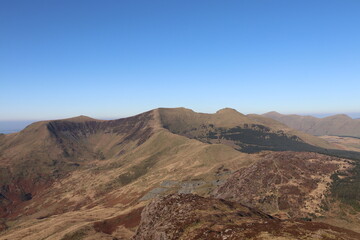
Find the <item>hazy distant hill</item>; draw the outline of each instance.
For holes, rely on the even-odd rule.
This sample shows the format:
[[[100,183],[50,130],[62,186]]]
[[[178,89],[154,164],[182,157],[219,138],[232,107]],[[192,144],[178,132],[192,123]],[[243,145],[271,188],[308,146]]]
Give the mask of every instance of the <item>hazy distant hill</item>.
[[[309,134],[321,136],[322,135],[348,136],[356,137],[360,137],[360,119],[353,119],[346,115],[342,114],[327,117],[323,118],[318,118],[311,116],[289,115],[285,115],[275,112],[264,113],[263,116],[268,117],[283,123],[290,127],[295,129]]]
[[[177,239],[165,234],[184,233],[184,239],[199,239],[196,234],[205,234],[208,230],[220,237],[208,239],[218,239],[230,229],[237,231],[236,236],[245,236],[249,233],[257,235],[257,228],[266,229],[277,228],[268,236],[285,236],[291,233],[294,239],[306,233],[315,238],[320,234],[331,235],[346,234],[341,239],[356,239],[359,235],[342,228],[360,231],[360,170],[360,153],[339,150],[324,140],[292,129],[272,119],[257,115],[244,115],[232,109],[223,109],[214,114],[197,113],[185,108],[160,108],[127,118],[112,120],[98,120],[83,116],[69,119],[35,122],[16,134],[0,134],[0,239],[63,239],[131,239],[136,232],[136,239],[158,239],[156,234],[166,227],[163,239]],[[164,208],[157,209],[157,200],[151,201],[157,197],[175,194],[165,200]],[[303,222],[309,219],[328,223],[338,227],[330,227],[325,224]],[[263,213],[240,204],[249,205],[260,208]],[[226,201],[213,198],[226,198]]]

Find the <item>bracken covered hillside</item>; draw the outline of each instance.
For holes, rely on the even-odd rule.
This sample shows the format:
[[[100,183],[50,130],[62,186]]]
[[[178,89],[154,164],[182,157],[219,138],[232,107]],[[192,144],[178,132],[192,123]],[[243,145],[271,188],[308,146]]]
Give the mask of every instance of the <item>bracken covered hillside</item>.
[[[246,116],[231,109],[223,109],[214,114],[204,114],[181,108],[167,109],[157,109],[124,119],[104,121],[82,116],[70,119],[36,122],[17,134],[0,135],[0,239],[131,239],[138,228],[147,205],[154,199],[172,194],[197,194],[192,196],[220,207],[225,203],[213,198],[224,198],[245,209],[245,205],[262,209],[261,217],[274,214],[277,218],[294,220],[300,218],[319,222],[323,222],[360,232],[358,179],[360,175],[359,166],[359,153],[339,150],[333,145],[319,138],[293,130],[274,120],[259,116]],[[219,209],[217,222],[228,224]],[[248,221],[256,221],[261,218],[255,216]]]
[[[296,220],[280,220],[255,209],[245,206],[241,204],[219,199],[209,198],[205,198],[190,194],[182,194],[178,195],[170,195],[153,201],[143,210],[140,225],[133,240],[160,239],[167,239],[171,240],[180,239],[195,240],[199,239],[214,240],[220,240],[227,239],[231,240],[242,239],[327,239],[360,239],[360,234],[352,231],[336,227],[327,224]]]

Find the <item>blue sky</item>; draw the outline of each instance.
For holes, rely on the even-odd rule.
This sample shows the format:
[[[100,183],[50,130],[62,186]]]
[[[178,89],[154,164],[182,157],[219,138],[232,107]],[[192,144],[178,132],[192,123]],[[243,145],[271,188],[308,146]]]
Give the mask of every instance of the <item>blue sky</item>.
[[[214,112],[220,108],[231,107],[243,113],[262,113],[274,110],[283,113],[337,113],[360,112],[360,0],[271,0],[223,1],[199,0],[195,1],[181,0],[148,1],[126,0],[119,1],[67,0],[1,0],[0,8],[0,120],[22,120],[63,118],[79,115],[86,115],[98,118],[114,118],[128,116],[159,107],[186,107],[202,112]]]

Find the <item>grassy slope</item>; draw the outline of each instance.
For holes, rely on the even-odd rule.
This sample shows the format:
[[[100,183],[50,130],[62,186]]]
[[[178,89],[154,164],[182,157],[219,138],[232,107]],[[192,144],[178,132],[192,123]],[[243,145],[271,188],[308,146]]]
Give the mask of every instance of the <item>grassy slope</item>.
[[[279,130],[284,130],[290,134],[290,135],[294,135],[298,136],[308,144],[323,148],[334,148],[336,149],[337,147],[322,139],[305,133],[300,131],[297,131],[288,127],[284,124],[273,119],[264,117],[260,115],[252,114],[247,115],[247,116],[263,124]]]
[[[325,135],[327,136],[321,136],[319,137],[337,146],[339,149],[351,151],[356,151],[360,152],[360,138],[352,137],[335,136],[331,136]]]
[[[154,188],[159,187],[164,180],[189,181],[203,181],[207,183],[198,188],[194,188],[194,192],[206,196],[215,187],[212,182],[227,178],[226,172],[219,173],[219,169],[227,169],[231,172],[258,160],[258,155],[248,155],[223,144],[208,144],[172,133],[162,128],[162,124],[177,134],[186,129],[198,128],[197,133],[204,133],[200,126],[213,124],[226,128],[230,128],[244,124],[259,124],[259,120],[253,120],[231,109],[220,110],[217,114],[197,114],[187,109],[161,109],[151,112],[155,120],[149,123],[153,130],[153,134],[139,145],[139,138],[145,134],[136,134],[145,127],[134,125],[131,121],[118,123],[126,129],[130,127],[134,130],[128,133],[116,132],[107,132],[107,126],[103,132],[95,132],[89,135],[81,144],[86,144],[86,150],[70,161],[82,158],[78,167],[72,167],[67,171],[68,175],[56,180],[50,189],[34,197],[24,214],[29,216],[19,218],[8,224],[18,226],[4,233],[4,236],[15,239],[46,237],[52,236],[52,239],[58,239],[65,234],[78,230],[85,226],[92,226],[93,222],[112,217],[146,204],[137,200]],[[34,126],[19,133],[1,137],[0,141],[4,141],[6,145],[1,151],[6,151],[5,157],[0,162],[5,166],[11,159],[22,159],[27,160],[21,156],[28,156],[31,160],[31,153],[51,152],[50,158],[42,155],[42,159],[49,159],[63,153],[63,147],[54,147],[52,138],[41,123],[36,122]],[[66,147],[70,147],[79,141],[70,141]],[[178,186],[167,189],[171,191],[178,191]],[[71,135],[64,134],[63,138],[69,137],[74,140]],[[142,121],[140,117],[132,122]],[[44,229],[48,224],[54,227]],[[71,219],[77,215],[75,223]],[[113,126],[116,122],[111,122],[109,126]],[[40,217],[44,219],[35,220]],[[157,119],[161,118],[161,123]]]
[[[317,152],[330,155],[360,160],[360,155],[356,152],[338,150],[335,146],[322,139],[291,129],[280,123],[270,119],[257,115],[252,115],[246,116],[232,109],[223,109],[214,114],[210,114],[196,113],[191,110],[182,108],[175,109],[159,109],[160,119],[164,128],[168,129],[173,133],[200,140],[207,143],[218,143],[225,144],[244,152],[251,153],[258,152],[263,150],[284,151],[288,150],[295,151],[304,151]]]
[[[164,127],[175,133],[185,134],[195,128],[197,128],[200,134],[202,126],[213,125],[219,128],[232,128],[245,125],[244,124],[252,125],[252,124],[265,126],[271,129],[272,132],[282,131],[289,135],[294,135],[300,137],[304,142],[318,147],[327,148],[336,148],[336,147],[321,139],[289,128],[285,125],[271,119],[263,117],[259,115],[248,115],[246,116],[232,109],[223,109],[214,114],[206,114],[193,112],[192,110],[181,108],[176,109],[159,109],[162,123]]]
[[[186,181],[195,179],[210,182],[217,179],[216,170],[221,167],[234,170],[247,165],[256,160],[256,156],[248,156],[224,145],[209,145],[177,135],[171,133],[166,130],[158,130],[148,141],[120,156],[113,156],[104,160],[95,160],[91,162],[91,166],[74,171],[66,178],[54,184],[51,190],[40,196],[35,196],[32,204],[38,204],[36,213],[29,212],[30,216],[21,218],[8,224],[18,226],[3,235],[11,239],[21,239],[26,237],[30,239],[36,239],[40,237],[61,236],[81,228],[85,225],[92,226],[93,222],[112,217],[114,213],[119,214],[145,204],[145,202],[137,203],[138,199],[151,189],[158,186],[164,180]],[[207,195],[213,186],[208,185],[194,191]],[[33,220],[40,217],[54,215],[40,220]],[[45,229],[46,223],[52,226]],[[101,210],[103,214],[97,214]],[[76,216],[75,220],[70,216]]]

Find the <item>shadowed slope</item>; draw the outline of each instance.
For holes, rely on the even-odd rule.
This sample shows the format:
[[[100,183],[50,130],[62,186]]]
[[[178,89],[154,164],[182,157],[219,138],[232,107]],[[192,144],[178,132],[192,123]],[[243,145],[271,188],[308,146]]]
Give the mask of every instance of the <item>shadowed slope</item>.
[[[0,147],[0,184],[1,188],[0,193],[2,197],[0,200],[0,217],[11,216],[16,217],[21,211],[16,207],[24,205],[23,202],[30,200],[43,189],[49,187],[54,181],[66,177],[70,172],[87,167],[93,161],[98,161],[118,155],[130,150],[144,143],[152,134],[154,117],[152,112],[148,112],[130,118],[108,121],[95,120],[84,116],[80,117],[62,120],[38,122],[30,125],[22,131],[18,133],[6,135],[2,137]]]
[[[156,109],[133,117],[115,120],[104,121],[81,117],[70,119],[34,123],[19,133],[0,136],[0,176],[1,184],[0,209],[5,221],[0,222],[1,229],[9,228],[1,233],[4,238],[13,239],[66,239],[79,236],[85,236],[89,239],[108,239],[112,237],[129,239],[136,229],[139,211],[147,202],[155,197],[175,193],[194,193],[203,196],[208,196],[234,172],[262,159],[262,154],[247,154],[240,151],[271,149],[278,150],[287,150],[307,144],[317,151],[322,149],[310,145],[299,136],[290,134],[291,130],[283,129],[281,124],[269,119],[250,118],[231,109],[220,110],[215,114],[202,114],[184,109]],[[339,182],[339,186],[346,184]]]
[[[174,133],[197,139],[209,143],[221,143],[229,145],[243,152],[257,152],[263,150],[275,150],[314,151],[319,150],[315,148],[335,148],[334,146],[323,140],[316,137],[295,131],[276,121],[257,115],[250,115],[246,116],[233,109],[228,108],[220,110],[214,114],[210,114],[196,113],[191,110],[182,108],[176,109],[159,109],[160,117],[162,123],[164,127]]]
[[[24,202],[19,200],[19,205],[14,202],[3,202],[5,208],[3,214],[8,222],[16,221],[15,227],[11,227],[3,233],[6,238],[13,239],[36,239],[41,238],[67,236],[73,236],[82,233],[83,226],[103,236],[102,227],[94,229],[93,221],[99,222],[98,226],[108,227],[107,218],[111,224],[110,229],[115,229],[112,235],[127,238],[135,229],[122,229],[133,225],[122,225],[122,221],[118,222],[121,216],[127,216],[128,212],[143,206],[150,199],[157,195],[179,192],[191,192],[207,195],[231,172],[256,160],[256,156],[249,156],[228,146],[216,144],[207,144],[172,133],[160,127],[157,121],[157,110],[127,119],[108,121],[102,121],[76,122],[65,120],[46,122],[43,129],[46,137],[40,143],[48,142],[57,146],[56,151],[61,157],[64,166],[71,164],[72,168],[59,169],[59,162],[54,166],[54,170],[63,174],[56,177],[51,174],[53,169],[48,171],[51,182],[46,188],[29,191],[33,194],[32,199]],[[31,165],[31,158],[27,158],[24,163]],[[5,154],[11,151],[13,146],[4,150]],[[7,180],[17,177],[12,173]],[[15,164],[20,158],[11,158]],[[4,187],[15,183],[4,183]],[[53,151],[50,147],[44,151]],[[52,161],[44,157],[44,161]],[[147,134],[150,127],[152,132]],[[9,193],[3,193],[8,197]],[[102,154],[98,154],[99,149]]]

